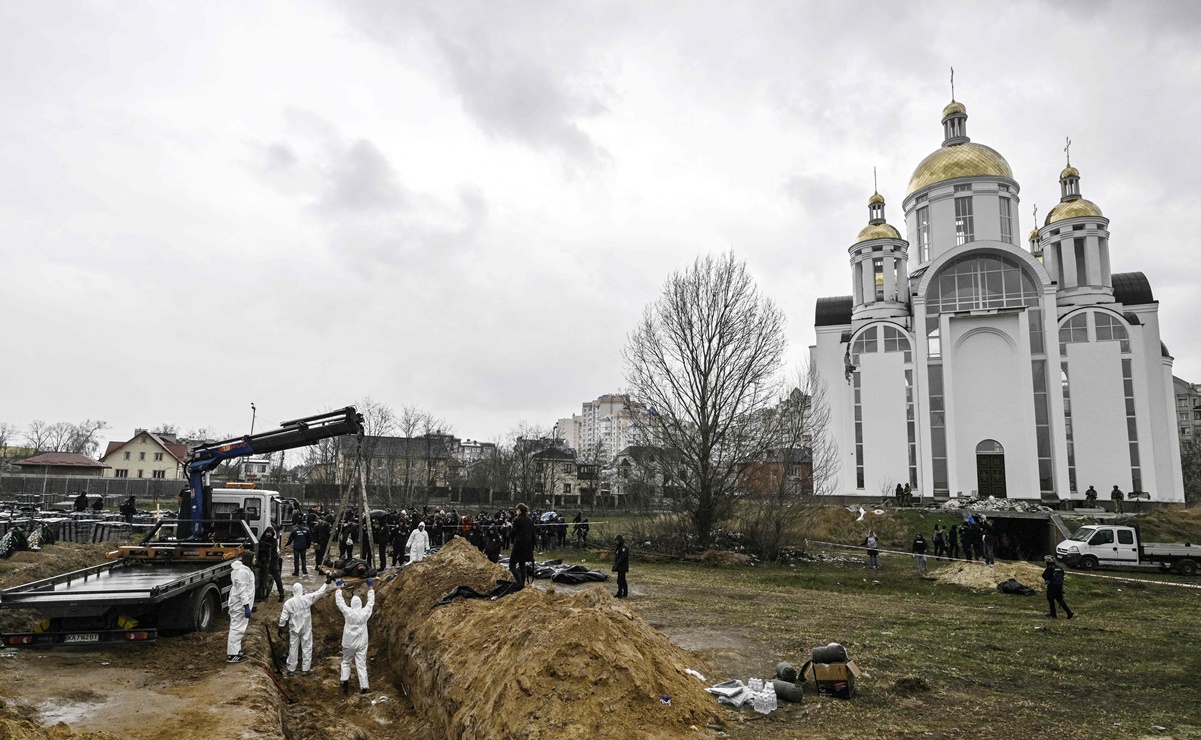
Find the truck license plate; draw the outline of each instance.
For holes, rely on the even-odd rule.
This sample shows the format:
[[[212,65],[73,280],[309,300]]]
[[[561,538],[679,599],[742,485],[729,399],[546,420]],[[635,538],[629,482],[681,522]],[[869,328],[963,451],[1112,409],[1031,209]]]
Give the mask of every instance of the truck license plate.
[[[99,641],[99,635],[96,633],[81,633],[77,634],[69,634],[65,636],[64,643],[90,643]]]

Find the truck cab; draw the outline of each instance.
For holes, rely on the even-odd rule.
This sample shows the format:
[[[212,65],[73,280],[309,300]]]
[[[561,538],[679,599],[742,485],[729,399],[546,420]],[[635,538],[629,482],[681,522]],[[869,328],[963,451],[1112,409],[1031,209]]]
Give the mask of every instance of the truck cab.
[[[290,523],[293,511],[297,510],[298,502],[294,499],[282,498],[277,491],[256,488],[254,484],[246,483],[230,483],[224,488],[217,488],[212,490],[212,503],[213,519],[229,519],[239,507],[244,511],[244,519],[256,537],[260,537],[267,526],[273,527],[276,532],[281,532],[281,526]]]
[[[1111,566],[1138,565],[1141,559],[1140,554],[1139,539],[1134,528],[1126,526],[1102,525],[1090,525],[1081,527],[1067,540],[1060,543],[1056,549],[1057,558],[1069,566],[1085,569],[1092,569],[1102,565]]]

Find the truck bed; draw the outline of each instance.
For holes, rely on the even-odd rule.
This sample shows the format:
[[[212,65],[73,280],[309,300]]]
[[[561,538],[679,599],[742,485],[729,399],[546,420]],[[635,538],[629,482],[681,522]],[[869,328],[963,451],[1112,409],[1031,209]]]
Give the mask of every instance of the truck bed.
[[[48,606],[71,605],[84,606],[91,603],[119,604],[128,603],[156,603],[180,593],[199,580],[209,581],[227,575],[233,564],[229,561],[216,563],[202,562],[142,563],[120,561],[99,565],[0,591],[0,608],[36,609]]]
[[[1146,556],[1155,557],[1192,557],[1201,558],[1201,546],[1191,544],[1179,543],[1143,543],[1143,551]]]

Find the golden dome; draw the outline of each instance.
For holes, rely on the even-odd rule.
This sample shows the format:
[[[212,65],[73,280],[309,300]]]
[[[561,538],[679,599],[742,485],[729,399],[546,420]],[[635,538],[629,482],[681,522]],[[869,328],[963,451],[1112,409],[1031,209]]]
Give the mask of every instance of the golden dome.
[[[1048,214],[1044,226],[1063,220],[1082,217],[1103,217],[1102,211],[1094,202],[1081,198],[1058,203]]]
[[[876,193],[869,199],[869,205],[871,205],[885,202],[885,199],[880,194]]]
[[[1031,241],[1035,241],[1039,239],[1038,228],[1033,228],[1028,238]]]
[[[1062,171],[1059,177],[1060,180],[1070,177],[1080,178],[1080,174],[1078,170],[1074,167],[1069,165]]]
[[[1003,156],[990,147],[972,142],[943,147],[933,152],[922,161],[914,171],[909,184],[907,196],[918,190],[933,184],[960,177],[981,176],[1002,177],[1012,179],[1012,170]]]
[[[942,116],[944,119],[955,113],[966,115],[966,108],[961,102],[953,101],[942,110]]]
[[[862,229],[859,233],[855,243],[858,243],[874,239],[888,238],[891,239],[900,239],[901,237],[898,231],[892,226],[886,223],[880,224],[870,224]]]

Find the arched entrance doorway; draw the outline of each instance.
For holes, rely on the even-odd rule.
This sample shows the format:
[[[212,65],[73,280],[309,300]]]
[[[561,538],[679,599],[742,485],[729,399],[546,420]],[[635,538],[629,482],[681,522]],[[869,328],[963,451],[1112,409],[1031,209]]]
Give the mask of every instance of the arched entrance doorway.
[[[984,440],[977,445],[976,450],[977,463],[978,497],[985,498],[992,496],[999,498],[1006,498],[1006,485],[1004,451],[1003,446],[994,440]]]

